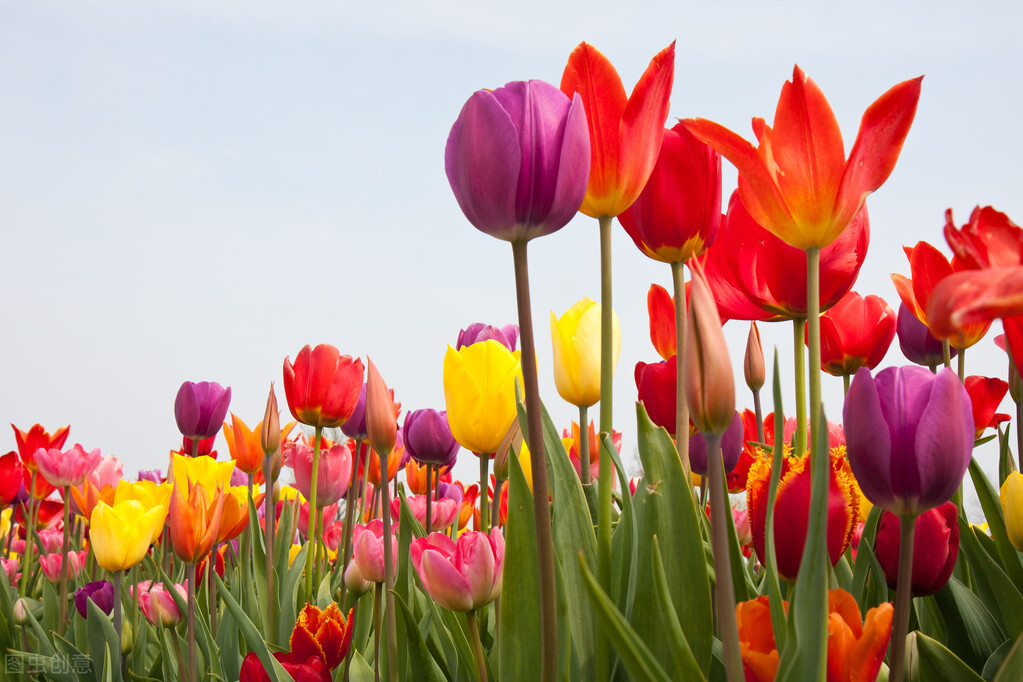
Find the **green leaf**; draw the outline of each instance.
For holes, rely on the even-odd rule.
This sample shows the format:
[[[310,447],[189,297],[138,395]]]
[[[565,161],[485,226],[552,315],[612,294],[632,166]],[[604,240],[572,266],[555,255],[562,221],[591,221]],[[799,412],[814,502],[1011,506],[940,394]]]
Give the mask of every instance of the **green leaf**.
[[[445,682],[447,679],[440,668],[431,655],[420,632],[415,618],[408,606],[396,591],[392,591],[397,611],[403,624],[408,644],[408,650],[409,662],[416,680],[423,682]]]
[[[769,599],[772,627],[776,642],[779,651],[784,651],[788,629],[786,612],[781,593],[776,556],[774,510],[784,457],[784,438],[778,434],[784,434],[784,420],[778,351],[776,346],[774,354],[773,373],[773,405],[775,444],[772,450],[772,473],[769,481],[767,507],[765,522],[765,578]]]
[[[42,594],[43,612],[41,625],[46,632],[55,632],[57,629],[57,623],[59,611],[59,597],[52,583],[48,580],[42,580]]]
[[[671,592],[673,606],[700,670],[705,672],[709,669],[712,643],[712,613],[709,578],[703,539],[692,492],[691,482],[686,480],[673,443],[665,430],[653,425],[642,405],[638,403],[637,412],[639,453],[645,471],[633,501],[637,522],[639,547],[651,547],[654,535],[672,540],[662,548],[663,569]],[[639,637],[657,661],[669,660],[671,653],[671,644],[658,619],[649,616],[661,606],[650,577],[653,573],[653,556],[649,551],[639,552],[636,568],[638,579],[631,623]]]
[[[993,678],[994,682],[1015,682],[1019,680],[1023,680],[1023,634],[1013,642],[1005,643],[1010,647],[1001,664]]]
[[[612,596],[619,610],[631,621],[637,581],[638,551],[638,530],[633,500],[625,470],[619,455],[613,444],[610,434],[604,433],[601,439],[601,444],[606,456],[612,457],[622,493],[620,501],[622,506],[622,511],[612,535],[612,577],[611,588]],[[619,663],[617,653],[612,652],[612,678]]]
[[[95,665],[98,654],[103,651],[114,652],[114,661],[119,663],[120,653],[120,642],[117,634],[110,619],[90,598],[87,602],[87,637],[91,656]],[[106,674],[110,674],[114,680],[120,680],[120,665],[114,665]]]
[[[974,529],[963,518],[959,516],[960,545],[973,570],[973,576],[976,592],[991,614],[996,617],[1001,629],[1009,639],[1014,640],[1023,632],[1023,597],[1004,572],[982,547]]]
[[[667,580],[664,572],[658,538],[654,535],[652,548],[654,556],[653,566],[654,570],[653,583],[663,606],[659,611],[663,625],[672,645],[671,650],[674,667],[674,674],[684,680],[703,680],[705,677],[694,657],[680,625],[671,601]]]
[[[906,671],[908,679],[912,682],[982,682],[982,678],[953,653],[937,641],[917,632],[909,633],[907,641],[907,658]]]
[[[286,682],[292,679],[277,660],[268,651],[266,643],[257,628],[247,616],[221,580],[215,570],[210,574],[217,581],[227,608],[231,613],[249,649],[257,654],[257,656],[267,672],[271,682]]]
[[[981,670],[992,653],[1004,642],[1006,638],[979,598],[959,581],[952,577],[943,589],[934,595],[945,622],[949,648],[964,662],[974,670]]]
[[[517,457],[509,457],[509,489],[505,555],[500,622],[500,636],[498,642],[498,673],[501,680],[529,680],[537,674],[536,659],[542,648],[539,603],[537,597],[539,593],[539,575],[533,501]]]
[[[291,566],[286,571],[284,583],[281,587],[280,598],[280,616],[278,624],[278,642],[287,642],[290,637],[290,633],[298,616],[297,593],[300,586],[305,564],[305,556],[309,549],[309,543],[305,543],[297,554]]]
[[[53,638],[53,643],[59,655],[63,657],[69,664],[76,674],[78,682],[87,682],[96,680],[96,674],[93,661],[83,652],[68,640],[54,633]]]
[[[1018,554],[1008,538],[998,493],[992,486],[974,457],[970,459],[969,472],[988,523],[988,527],[997,549],[1003,569],[1015,585],[1023,585],[1023,567]]]
[[[353,682],[374,682],[374,670],[365,660],[357,650],[352,655],[352,659],[349,674],[349,679]]]
[[[879,506],[874,506],[869,513],[859,542],[853,574],[852,587],[850,591],[857,600],[861,613],[865,613],[870,609],[888,600],[888,589],[886,579],[873,551],[879,519],[883,510]]]

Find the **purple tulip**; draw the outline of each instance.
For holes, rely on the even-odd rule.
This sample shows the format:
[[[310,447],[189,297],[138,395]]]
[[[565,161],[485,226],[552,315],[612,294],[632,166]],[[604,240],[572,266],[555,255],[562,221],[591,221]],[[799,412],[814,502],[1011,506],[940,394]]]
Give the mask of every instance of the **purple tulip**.
[[[139,470],[137,478],[139,482],[145,480],[158,484],[159,484],[165,481],[161,469],[153,469],[151,470]]]
[[[454,465],[460,446],[454,438],[447,421],[446,412],[433,409],[420,409],[406,414],[403,427],[406,453],[420,464],[429,464],[439,467],[449,467]]]
[[[361,441],[367,440],[368,436],[368,432],[366,422],[366,395],[367,385],[363,383],[355,409],[346,421],[340,427],[343,433],[354,440]]]
[[[441,481],[440,481],[437,487],[438,497],[456,500],[460,509],[464,498],[463,492],[460,486],[456,484],[451,484]]]
[[[103,580],[88,583],[75,592],[75,604],[78,611],[83,618],[87,618],[87,600],[92,600],[105,614],[110,615],[113,609],[114,601],[113,583]]]
[[[737,464],[743,448],[743,429],[740,416],[737,411],[732,421],[723,433],[721,439],[721,447],[725,475],[729,474]],[[689,452],[691,471],[704,477],[707,472],[707,447],[703,433],[697,432],[689,437]]]
[[[942,342],[933,335],[925,324],[920,321],[904,303],[899,308],[896,330],[901,350],[904,356],[913,363],[928,367],[942,365],[944,361],[943,354]],[[958,352],[956,348],[950,348],[950,358],[956,356]]]
[[[864,495],[875,504],[898,515],[918,515],[949,500],[960,484],[971,459],[974,437],[974,423],[969,394],[954,372],[946,367],[935,374],[921,367],[907,366],[882,370],[873,378],[867,368],[861,368],[855,375],[846,398],[844,409],[844,423],[848,461]]]
[[[499,328],[477,322],[460,331],[456,345],[456,350],[490,339],[496,340],[511,351],[515,352],[519,333],[518,324],[509,324]]]
[[[220,430],[229,407],[231,396],[231,387],[226,388],[215,382],[201,382],[195,383],[186,381],[180,387],[175,400],[175,417],[179,430],[186,438],[202,440],[215,436]]]
[[[589,132],[581,99],[577,93],[571,100],[557,88],[543,81],[513,82],[495,90],[479,90],[469,98],[451,129],[445,149],[445,171],[458,204],[469,221],[479,230],[505,241],[525,241],[554,232],[569,222],[581,205],[589,181],[590,158]]]

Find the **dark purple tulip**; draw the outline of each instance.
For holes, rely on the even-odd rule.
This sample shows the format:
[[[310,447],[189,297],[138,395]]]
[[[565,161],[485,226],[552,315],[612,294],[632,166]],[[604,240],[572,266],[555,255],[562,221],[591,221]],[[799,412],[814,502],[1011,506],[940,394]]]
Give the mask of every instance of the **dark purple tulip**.
[[[154,469],[150,470],[139,470],[137,479],[142,482],[143,480],[150,481],[157,484],[163,483],[165,479],[164,478],[161,469]]]
[[[113,609],[114,601],[113,583],[103,580],[90,582],[75,592],[75,604],[78,611],[83,618],[87,618],[87,600],[92,600],[105,614],[110,615]]]
[[[180,387],[176,397],[174,409],[176,422],[180,432],[187,438],[202,440],[215,436],[221,429],[230,404],[231,394],[230,386],[226,388],[215,382],[201,382],[195,383],[186,381]]]
[[[355,410],[341,426],[342,432],[350,438],[359,441],[365,441],[368,437],[368,433],[366,423],[366,392],[367,388],[365,383],[363,383]]]
[[[960,484],[971,459],[974,437],[974,423],[969,394],[952,369],[944,368],[935,375],[920,366],[889,367],[872,378],[867,368],[858,369],[847,394],[844,409],[844,424],[848,461],[864,495],[873,503],[897,515],[918,515],[949,500]]]
[[[896,330],[901,350],[904,356],[913,363],[927,367],[943,365],[944,360],[943,355],[942,342],[931,333],[927,326],[918,320],[911,310],[903,302],[898,313]],[[956,348],[950,348],[950,358],[956,356],[958,352]]]
[[[509,324],[499,328],[477,322],[460,331],[456,345],[456,351],[466,346],[492,339],[499,342],[511,351],[515,351],[519,332],[518,324]]]
[[[743,429],[740,415],[737,411],[733,420],[723,433],[721,443],[724,471],[726,475],[732,471],[737,464],[743,448]],[[692,472],[704,476],[707,471],[707,447],[703,433],[697,432],[689,437],[689,451],[690,463]]]
[[[572,219],[582,203],[589,179],[590,157],[589,132],[581,98],[576,93],[571,100],[556,87],[543,81],[513,82],[495,90],[479,90],[472,95],[463,107],[449,134],[445,151],[445,171],[458,204],[469,221],[478,229],[492,236],[511,242],[525,241],[557,231]]]
[[[460,447],[451,432],[446,416],[446,412],[433,409],[420,409],[406,414],[403,426],[406,452],[420,464],[429,464],[440,467],[449,467],[454,465]]]

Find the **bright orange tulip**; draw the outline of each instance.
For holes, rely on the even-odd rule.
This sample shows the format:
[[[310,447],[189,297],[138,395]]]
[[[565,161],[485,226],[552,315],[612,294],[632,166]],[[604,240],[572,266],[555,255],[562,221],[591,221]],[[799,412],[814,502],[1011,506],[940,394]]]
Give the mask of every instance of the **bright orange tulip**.
[[[685,119],[684,124],[697,138],[714,148],[731,161],[739,170],[738,188],[743,202],[755,220],[787,243],[799,249],[828,246],[843,232],[862,207],[865,197],[883,184],[892,172],[916,112],[922,77],[905,81],[894,86],[868,107],[862,119],[857,137],[847,161],[837,119],[819,87],[796,65],[791,79],[782,88],[772,128],[760,117],[753,118],[753,129],[758,142],[757,147],[719,124],[703,119]]]
[[[254,474],[262,468],[263,452],[261,441],[262,420],[251,429],[238,417],[232,413],[230,425],[226,420],[223,424],[223,434],[228,445],[229,451],[237,469],[247,474]]]
[[[112,507],[114,503],[115,489],[113,486],[107,485],[100,490],[87,478],[80,488],[71,486],[70,491],[71,495],[79,511],[80,515],[87,519],[91,518],[92,512],[97,504],[101,501]],[[162,530],[162,523],[160,526]]]
[[[590,137],[591,160],[589,183],[580,211],[594,218],[618,216],[634,202],[646,184],[659,156],[674,75],[674,42],[653,58],[628,98],[615,66],[598,50],[584,41],[571,52],[559,87],[570,98],[577,92],[583,101]]]
[[[223,507],[216,543],[219,544],[233,539],[246,529],[249,525],[248,504],[248,491],[246,486],[233,486],[223,490]],[[263,500],[263,493],[257,493],[254,502],[257,509]]]
[[[171,497],[168,520],[173,548],[178,557],[187,564],[196,565],[210,551],[218,535],[224,504],[224,495],[221,488],[217,488],[211,493],[205,486],[182,480],[175,484]]]

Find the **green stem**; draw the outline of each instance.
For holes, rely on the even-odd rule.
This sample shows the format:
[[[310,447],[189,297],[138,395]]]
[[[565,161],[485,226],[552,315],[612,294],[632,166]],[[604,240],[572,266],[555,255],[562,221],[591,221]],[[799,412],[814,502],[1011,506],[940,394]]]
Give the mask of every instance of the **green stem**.
[[[736,607],[729,551],[727,515],[731,514],[725,489],[721,445],[721,433],[705,433],[711,496],[711,539],[715,573],[717,606],[720,632],[723,646],[727,680],[731,682],[740,682],[744,675],[737,628]]]
[[[486,664],[475,611],[468,611],[466,615],[474,656],[477,668],[479,682],[487,682]]]
[[[381,624],[381,583],[376,583],[374,593],[374,610],[373,614],[374,630],[374,681],[379,682],[380,676],[380,646]]]
[[[579,408],[579,450],[580,472],[580,480],[583,485],[591,485],[591,474],[589,444],[589,431],[587,421],[588,417],[587,412],[589,407],[582,404]]]
[[[539,597],[541,608],[541,681],[553,682],[557,677],[558,637],[553,543],[544,445],[538,384],[535,345],[532,324],[528,276],[527,241],[512,242],[521,346],[521,355],[527,418],[527,434],[530,453],[534,511],[539,570]],[[608,493],[607,508],[610,513],[610,470],[604,475],[605,458],[601,457],[601,486],[607,481]],[[602,312],[602,321],[609,321],[606,329],[610,330],[610,301]],[[602,352],[602,397],[604,394],[604,354],[610,355],[610,343]],[[610,372],[607,378],[607,391],[610,392]],[[610,401],[607,406],[607,419],[610,420]],[[605,406],[602,401],[601,414],[603,421]],[[608,540],[610,540],[610,525],[608,524]],[[606,226],[610,232],[610,220]]]
[[[270,455],[264,455],[263,466],[265,494],[264,492],[264,500],[265,569],[267,584],[267,605],[268,623],[274,623],[274,607],[275,603],[274,590],[274,564],[273,560],[274,554],[274,528],[276,520],[276,511],[274,503],[271,478],[272,470],[272,459]]]
[[[426,496],[426,507],[425,532],[427,536],[431,533],[432,527],[432,514],[432,483],[433,467],[431,463],[426,463],[426,470],[427,487]]]
[[[684,276],[684,262],[671,262],[674,294],[676,349],[676,411],[675,432],[676,450],[682,466],[686,481],[691,481],[691,468],[689,458],[689,411],[686,399],[685,386],[686,338],[687,312]],[[691,486],[686,487],[691,490]]]
[[[601,292],[601,362],[599,431],[610,435],[613,431],[613,381],[614,363],[612,342],[613,320],[611,253],[612,243],[612,217],[606,216],[599,219]],[[601,449],[598,468],[597,573],[601,587],[610,595],[611,586],[612,461]],[[608,638],[599,623],[596,629],[596,642],[595,679],[603,681],[610,676],[610,663]]]
[[[951,367],[950,346],[948,339],[942,340],[943,359],[943,363],[945,367]]]
[[[487,501],[487,491],[489,487],[488,475],[489,465],[489,454],[485,453],[479,453],[480,483],[480,530],[483,532],[489,532],[490,521],[489,517],[490,507]],[[500,493],[495,488],[494,493],[495,497]]]
[[[394,578],[391,536],[391,519],[389,497],[390,490],[388,484],[388,459],[390,455],[390,450],[386,453],[378,453],[380,464],[381,515],[383,526],[384,563],[385,577],[385,591],[384,595],[386,624],[386,643],[389,679],[393,681],[397,679],[397,661],[396,648],[397,644],[395,604],[392,591],[394,584]]]
[[[806,320],[796,317],[793,321],[793,338],[796,417],[797,421],[793,454],[800,457],[807,450],[806,391],[806,368],[804,327]],[[784,442],[783,434],[775,434],[775,442]],[[809,308],[809,291],[808,293],[808,310]]]
[[[191,575],[188,581],[187,600],[187,630],[188,652],[189,679],[193,682],[197,681],[196,645],[195,636],[195,586],[194,567],[186,564]]]
[[[614,362],[612,342],[613,324],[611,258],[612,217],[606,216],[599,219],[600,243],[601,305],[601,354],[600,403],[600,432],[612,433],[613,419],[612,413],[613,403],[612,389],[613,385]]]
[[[754,407],[757,429],[757,438],[759,443],[765,443],[765,435],[763,423],[762,409],[760,395],[760,389],[752,391],[754,403]]]
[[[37,475],[37,471],[33,471],[30,480],[30,485],[28,493],[28,507],[26,517],[29,523],[25,533],[26,539],[24,561],[22,564],[26,569],[22,571],[22,580],[20,584],[19,598],[25,596],[32,571],[27,568],[33,565],[34,535],[35,529],[36,515],[38,507],[38,503],[34,495]]]
[[[114,597],[113,626],[118,638],[116,652],[111,652],[112,657],[119,662],[121,658],[122,642],[122,618],[121,581],[122,571],[118,570],[113,572],[113,587]]]
[[[311,474],[309,510],[307,541],[310,545],[306,557],[306,597],[311,601],[316,600],[313,591],[313,569],[314,557],[317,548],[316,519],[319,515],[317,505],[318,467],[322,436],[322,426],[315,426],[314,449]]]
[[[905,664],[905,645],[908,632],[909,614],[911,602],[912,562],[916,516],[900,516],[900,527],[899,571],[897,585],[896,598],[889,659],[890,663],[889,682],[902,682]]]
[[[851,381],[851,375],[847,373],[843,375],[843,395],[846,396],[849,390]]]
[[[964,348],[959,350],[957,357],[957,370],[958,376],[961,382],[964,382],[965,378],[965,359],[966,349]]]
[[[66,628],[67,614],[67,588],[69,568],[70,510],[70,485],[65,485],[63,493],[64,501],[61,580],[60,585],[58,632],[58,634],[63,634]]]

